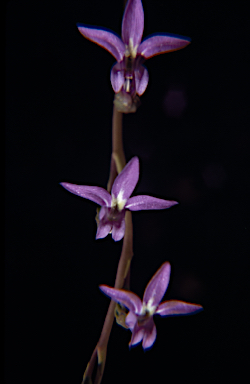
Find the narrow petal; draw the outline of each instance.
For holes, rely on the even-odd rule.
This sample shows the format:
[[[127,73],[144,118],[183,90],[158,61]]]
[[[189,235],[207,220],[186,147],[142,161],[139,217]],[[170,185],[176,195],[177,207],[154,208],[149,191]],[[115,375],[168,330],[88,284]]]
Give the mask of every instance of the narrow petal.
[[[115,93],[118,93],[121,89],[124,83],[124,71],[121,67],[121,63],[117,63],[112,67],[110,77],[112,87]]]
[[[127,308],[134,313],[140,313],[142,304],[140,298],[135,294],[129,291],[118,289],[113,288],[106,285],[100,285],[99,287],[103,293],[104,293],[108,296],[113,300],[124,305]]]
[[[128,0],[124,13],[123,17],[122,26],[122,38],[123,42],[127,45],[131,45],[132,42],[132,47],[135,47],[139,45],[141,41],[144,27],[144,14],[141,0]]]
[[[161,315],[159,316],[179,315],[185,315],[193,313],[202,310],[203,308],[201,305],[188,303],[186,302],[174,300],[170,300],[162,303],[158,306],[158,308],[155,313]]]
[[[139,68],[135,70],[135,79],[136,89],[136,93],[140,96],[144,93],[147,87],[149,79],[149,75],[147,69],[143,66],[141,64]]]
[[[177,37],[169,35],[155,35],[144,40],[140,45],[137,52],[143,56],[146,59],[150,58],[158,54],[169,52],[181,49],[187,46],[191,42],[189,38],[185,37]]]
[[[125,203],[132,193],[138,181],[139,177],[139,161],[138,157],[133,157],[127,164],[124,168],[116,178],[113,184],[111,192],[111,195],[115,197],[118,201],[122,201],[124,199]]]
[[[78,29],[82,35],[86,38],[99,45],[111,53],[115,58],[118,62],[122,60],[124,56],[125,52],[125,46],[121,39],[115,34],[113,32],[103,29],[96,28],[92,27],[88,27],[84,25],[80,24],[77,24]]]
[[[131,211],[148,210],[155,210],[166,209],[178,204],[178,202],[171,200],[167,200],[156,198],[151,196],[143,195],[138,195],[131,198],[129,198],[125,206],[125,208],[131,210]]]
[[[155,324],[154,323],[153,318],[151,317],[144,328],[144,333],[142,345],[143,349],[147,349],[151,347],[155,341],[157,333]]]
[[[114,241],[119,241],[124,237],[125,231],[125,219],[122,219],[121,222],[113,222],[112,235],[112,237]]]
[[[100,221],[98,225],[96,236],[96,240],[97,239],[105,238],[110,232],[112,227],[112,224],[107,222]]]
[[[131,331],[133,330],[137,322],[137,316],[131,311],[130,310],[126,317],[125,322],[125,323]]]
[[[106,220],[106,218],[108,214],[109,211],[107,207],[106,206],[102,206],[99,212],[99,218],[100,222],[102,220]]]
[[[130,347],[137,344],[141,342],[144,336],[144,331],[145,333],[144,327],[138,326],[138,324],[136,323],[133,329],[131,339],[129,345]]]
[[[158,270],[151,279],[148,284],[145,290],[143,300],[143,304],[149,305],[152,307],[158,306],[167,289],[169,283],[171,266],[170,268],[170,262],[165,262]]]
[[[70,192],[83,198],[88,199],[100,205],[101,206],[106,206],[110,207],[111,205],[111,197],[109,193],[104,189],[100,187],[94,186],[87,186],[83,185],[71,184],[66,182],[62,182],[61,185]]]

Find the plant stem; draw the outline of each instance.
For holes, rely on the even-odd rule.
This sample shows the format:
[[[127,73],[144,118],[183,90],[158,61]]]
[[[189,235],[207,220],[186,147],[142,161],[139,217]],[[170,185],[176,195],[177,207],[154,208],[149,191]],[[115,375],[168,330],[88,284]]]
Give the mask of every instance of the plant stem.
[[[121,172],[121,170],[125,167],[126,163],[126,161],[123,147],[122,128],[122,120],[123,114],[117,110],[115,106],[113,106],[112,129],[112,153],[111,158],[110,173],[108,182],[107,189],[110,193],[115,177],[116,178],[117,174]]]
[[[83,378],[82,384],[93,384],[92,374],[96,365],[97,367],[94,380],[94,384],[100,384],[103,374],[105,365],[108,341],[114,320],[114,313],[116,304],[112,299],[111,301],[105,319],[100,337],[85,371]],[[125,156],[123,147],[122,130],[122,113],[117,111],[116,106],[113,107],[112,130],[112,151],[110,168],[110,172],[107,189],[110,193],[113,182],[118,173],[119,174],[126,164]],[[125,224],[126,224],[121,255],[118,265],[114,287],[121,290],[126,284],[126,288],[129,286],[130,266],[133,255],[133,236],[132,215],[130,211],[127,211],[125,215]]]

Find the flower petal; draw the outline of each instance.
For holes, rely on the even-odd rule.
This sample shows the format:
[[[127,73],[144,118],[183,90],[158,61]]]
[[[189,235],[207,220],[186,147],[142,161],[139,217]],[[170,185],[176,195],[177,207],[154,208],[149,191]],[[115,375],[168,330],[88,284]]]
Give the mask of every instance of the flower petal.
[[[189,38],[185,37],[182,38],[169,35],[156,35],[148,38],[143,41],[140,45],[137,51],[139,55],[140,54],[146,59],[147,59],[158,54],[174,51],[186,47],[191,42]]]
[[[144,93],[147,87],[149,79],[149,75],[147,69],[143,66],[141,64],[139,68],[135,70],[135,79],[136,89],[136,93],[140,96]]]
[[[138,181],[139,177],[139,161],[138,157],[133,157],[127,164],[124,168],[116,178],[113,184],[111,192],[111,195],[115,197],[118,201],[125,201],[129,198],[133,191]]]
[[[106,206],[110,207],[111,205],[111,197],[109,193],[103,188],[95,186],[89,186],[73,184],[65,182],[62,182],[61,185],[70,192],[75,194],[86,199],[88,199],[100,205],[101,206]]]
[[[131,311],[130,310],[126,317],[125,322],[125,323],[131,331],[133,330],[137,322],[137,316]]]
[[[144,327],[138,326],[138,324],[136,323],[133,329],[131,339],[129,345],[130,347],[137,344],[141,342],[144,336],[144,331],[145,333]]]
[[[141,0],[128,0],[124,13],[122,23],[122,38],[123,42],[127,45],[131,45],[132,42],[132,47],[135,47],[139,45],[141,41],[144,27],[144,14]]]
[[[108,296],[113,300],[117,302],[122,304],[134,313],[140,313],[142,304],[140,298],[135,294],[129,291],[113,288],[106,285],[100,285],[99,287],[103,293],[104,293]]]
[[[171,200],[167,200],[161,199],[146,195],[138,195],[131,198],[129,198],[125,206],[125,208],[131,210],[131,211],[148,210],[153,210],[166,209],[178,204],[178,202]]]
[[[113,222],[112,235],[113,240],[115,241],[119,241],[124,237],[125,231],[125,219],[123,219],[119,222]]]
[[[155,324],[154,323],[152,316],[147,323],[145,325],[144,329],[144,333],[142,345],[143,349],[147,349],[151,347],[155,341],[157,333]]]
[[[158,306],[167,289],[169,283],[171,266],[170,268],[170,262],[165,262],[158,270],[151,279],[148,284],[145,290],[143,298],[143,304],[147,304],[146,305],[150,302],[150,307]]]
[[[112,224],[107,222],[99,221],[99,222],[96,235],[96,239],[99,239],[104,238],[110,233],[112,226]]]
[[[118,93],[121,89],[124,83],[124,71],[122,68],[120,63],[117,63],[112,67],[110,77],[112,87],[115,93]]]
[[[174,300],[170,300],[162,303],[159,305],[157,310],[156,310],[155,314],[159,314],[160,316],[179,315],[185,315],[193,313],[202,310],[203,308],[201,305],[188,303],[186,302]]]
[[[125,46],[121,39],[115,34],[112,32],[108,30],[91,27],[88,27],[82,24],[77,24],[78,29],[83,36],[91,41],[96,43],[110,52],[115,58],[118,62],[122,60],[124,56],[125,52]]]
[[[106,218],[108,214],[109,210],[106,206],[102,206],[99,212],[99,220],[102,221],[100,220],[106,221]]]

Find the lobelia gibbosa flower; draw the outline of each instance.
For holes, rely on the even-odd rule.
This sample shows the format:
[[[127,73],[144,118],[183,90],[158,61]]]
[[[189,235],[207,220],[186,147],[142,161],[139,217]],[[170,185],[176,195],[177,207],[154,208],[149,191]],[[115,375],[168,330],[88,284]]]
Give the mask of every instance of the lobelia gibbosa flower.
[[[152,35],[141,42],[144,28],[144,14],[141,0],[128,0],[124,13],[122,23],[122,30],[121,39],[114,33],[105,29],[91,27],[78,23],[77,25],[80,32],[84,37],[96,43],[111,53],[118,62],[113,67],[111,71],[111,82],[114,92],[117,93],[121,91],[127,95],[129,95],[133,98],[136,94],[141,95],[145,92],[149,79],[148,70],[141,64],[146,60],[158,54],[178,50],[187,46],[191,42],[188,37],[175,36],[167,34]]]
[[[96,235],[96,239],[104,238],[110,233],[112,233],[112,237],[115,241],[119,241],[124,237],[125,229],[125,212],[127,209],[131,211],[148,210],[156,210],[169,208],[178,203],[175,201],[161,199],[145,195],[141,195],[130,197],[139,179],[139,161],[138,157],[133,157],[127,164],[114,181],[111,191],[111,194],[103,188],[95,186],[90,186],[71,184],[66,182],[60,183],[67,190],[77,195],[90,200],[100,205],[101,207],[99,214],[99,222]]]
[[[146,349],[151,347],[155,341],[156,337],[156,327],[153,320],[153,316],[158,313],[160,316],[183,315],[194,313],[203,309],[201,305],[193,304],[181,301],[171,300],[160,303],[168,287],[170,276],[170,262],[165,262],[150,280],[145,290],[142,302],[137,295],[129,291],[109,287],[105,285],[101,285],[99,289],[113,300],[125,306],[129,311],[126,317],[125,323],[132,332],[132,336],[129,345],[132,346],[142,341],[142,347]]]

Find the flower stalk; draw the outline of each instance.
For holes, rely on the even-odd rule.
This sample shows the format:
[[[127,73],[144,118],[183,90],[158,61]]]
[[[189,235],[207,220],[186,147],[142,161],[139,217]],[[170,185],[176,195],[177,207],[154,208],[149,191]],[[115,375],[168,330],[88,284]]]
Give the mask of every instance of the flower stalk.
[[[115,301],[111,300],[105,319],[100,337],[84,373],[82,384],[100,384],[101,382],[105,366],[108,342],[114,320],[115,311],[117,304]],[[133,255],[133,236],[132,213],[128,210],[125,214],[125,231],[122,248],[120,259],[118,265],[114,287],[118,289],[124,288],[129,289],[130,266]],[[110,172],[107,188],[108,191],[110,191],[117,174],[119,174],[126,165],[125,154],[124,154],[122,134],[122,113],[117,111],[116,106],[113,107],[112,130],[112,150]],[[122,318],[123,318],[121,310],[116,318],[117,322],[121,322],[123,324]],[[94,371],[96,365],[96,370],[94,379],[92,376]]]

